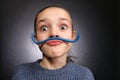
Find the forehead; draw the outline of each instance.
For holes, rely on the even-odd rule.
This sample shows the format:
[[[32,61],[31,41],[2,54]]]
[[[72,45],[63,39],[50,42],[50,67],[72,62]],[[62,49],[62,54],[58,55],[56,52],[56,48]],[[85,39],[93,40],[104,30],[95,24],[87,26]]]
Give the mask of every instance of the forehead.
[[[69,13],[64,9],[56,7],[49,7],[51,8],[47,8],[43,10],[43,11],[38,14],[37,18],[38,20],[41,19],[47,19],[45,18],[51,19],[64,18],[71,21],[71,18]]]

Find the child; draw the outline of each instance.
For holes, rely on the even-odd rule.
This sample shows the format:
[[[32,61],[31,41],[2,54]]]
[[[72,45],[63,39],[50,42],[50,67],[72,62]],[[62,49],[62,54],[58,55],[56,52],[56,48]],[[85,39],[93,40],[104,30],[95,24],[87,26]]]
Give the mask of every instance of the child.
[[[94,80],[93,74],[92,73],[88,68],[78,65],[74,64],[69,57],[67,57],[70,50],[73,42],[75,42],[79,39],[80,35],[78,34],[77,36],[75,30],[73,29],[72,20],[70,15],[66,9],[56,6],[49,6],[44,8],[38,12],[35,18],[34,27],[34,35],[32,35],[32,39],[34,43],[38,45],[40,50],[43,52],[43,58],[36,61],[37,62],[23,64],[19,66],[17,70],[13,76],[12,80]]]

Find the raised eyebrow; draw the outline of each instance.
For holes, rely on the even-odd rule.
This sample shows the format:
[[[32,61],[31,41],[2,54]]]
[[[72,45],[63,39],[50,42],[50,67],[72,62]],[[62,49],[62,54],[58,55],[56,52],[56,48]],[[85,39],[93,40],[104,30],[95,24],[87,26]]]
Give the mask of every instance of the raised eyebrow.
[[[66,20],[64,21],[70,22],[72,20],[69,21],[68,19],[64,18],[60,17],[62,18],[59,18],[59,20]]]
[[[49,21],[46,19],[42,19],[38,21],[37,24],[41,23],[42,22]],[[64,20],[68,22],[72,21],[71,20],[69,21],[68,19],[61,17],[60,16],[59,20]]]
[[[38,21],[37,24],[39,24],[39,23],[47,21],[47,19],[42,19]]]

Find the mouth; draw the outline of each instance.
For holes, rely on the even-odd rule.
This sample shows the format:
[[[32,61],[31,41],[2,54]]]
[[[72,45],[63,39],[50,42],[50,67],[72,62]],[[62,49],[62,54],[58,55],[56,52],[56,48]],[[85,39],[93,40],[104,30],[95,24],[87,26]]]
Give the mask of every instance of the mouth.
[[[59,45],[64,41],[58,40],[51,40],[47,42],[46,43],[51,46],[55,46]]]

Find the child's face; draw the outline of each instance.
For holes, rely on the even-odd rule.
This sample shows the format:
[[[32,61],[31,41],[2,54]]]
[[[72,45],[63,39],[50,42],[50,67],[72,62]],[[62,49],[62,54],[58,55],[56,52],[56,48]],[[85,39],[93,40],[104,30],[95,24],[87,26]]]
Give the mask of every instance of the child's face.
[[[72,23],[70,15],[64,10],[60,8],[52,7],[50,8],[48,8],[43,11],[40,13],[39,14],[37,18],[36,25],[36,37],[37,41],[41,41],[46,39],[52,36],[57,36],[63,38],[69,39],[73,39],[75,38],[75,34],[73,30],[72,32]],[[72,44],[67,42],[57,41],[52,41],[48,43],[47,42],[42,45],[40,45],[41,50],[44,54],[46,56],[51,58],[55,57],[59,57],[64,55],[68,55],[66,54],[68,53],[70,49]]]

